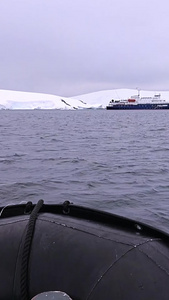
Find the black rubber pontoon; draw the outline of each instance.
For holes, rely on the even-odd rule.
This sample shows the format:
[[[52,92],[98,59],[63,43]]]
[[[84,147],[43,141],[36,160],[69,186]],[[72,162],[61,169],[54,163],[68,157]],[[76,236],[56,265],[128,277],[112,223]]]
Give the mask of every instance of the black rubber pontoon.
[[[0,209],[1,214],[0,223],[0,299],[7,300],[27,300],[42,292],[56,290],[64,291],[74,300],[129,300],[133,299],[142,300],[158,299],[169,300],[169,238],[168,234],[148,226],[123,217],[104,212],[73,205],[66,202],[62,205],[44,205],[41,200],[36,207],[32,204],[9,206]]]

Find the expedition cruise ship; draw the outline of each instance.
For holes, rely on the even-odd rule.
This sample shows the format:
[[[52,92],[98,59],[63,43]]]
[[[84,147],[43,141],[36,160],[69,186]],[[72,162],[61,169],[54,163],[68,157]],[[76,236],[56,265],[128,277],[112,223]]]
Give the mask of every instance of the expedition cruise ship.
[[[114,109],[118,110],[116,109],[169,109],[169,101],[165,100],[166,99],[161,99],[161,95],[160,94],[156,94],[152,97],[140,97],[140,96],[139,92],[138,95],[132,96],[128,99],[124,99],[116,100],[112,99],[106,107],[106,109],[110,110]]]

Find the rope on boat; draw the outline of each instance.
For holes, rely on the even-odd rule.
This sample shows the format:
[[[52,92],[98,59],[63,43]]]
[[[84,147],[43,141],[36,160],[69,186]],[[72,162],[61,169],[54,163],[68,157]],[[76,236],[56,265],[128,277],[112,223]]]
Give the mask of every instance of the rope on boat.
[[[29,221],[28,222],[26,234],[24,243],[22,256],[21,263],[21,271],[20,284],[21,296],[21,300],[29,300],[29,293],[28,274],[28,269],[29,261],[31,246],[33,238],[35,226],[36,221],[37,217],[39,211],[43,205],[44,201],[43,200],[39,200],[37,204],[35,206],[30,215]]]

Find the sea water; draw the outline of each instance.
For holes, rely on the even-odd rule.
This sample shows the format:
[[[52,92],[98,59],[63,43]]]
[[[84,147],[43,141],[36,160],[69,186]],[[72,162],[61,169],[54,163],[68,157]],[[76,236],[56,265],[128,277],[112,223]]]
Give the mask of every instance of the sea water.
[[[169,128],[168,124],[169,110],[116,111],[98,110],[63,110],[0,110],[0,205],[16,204],[29,201],[36,203],[39,199],[44,199],[45,203],[61,203],[67,200],[75,204],[111,212],[141,221],[169,232]]]

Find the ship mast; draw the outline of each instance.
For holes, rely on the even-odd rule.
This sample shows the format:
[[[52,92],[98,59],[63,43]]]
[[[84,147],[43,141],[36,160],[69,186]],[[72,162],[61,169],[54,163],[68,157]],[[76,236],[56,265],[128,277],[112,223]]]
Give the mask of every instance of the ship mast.
[[[138,98],[140,98],[140,90],[141,89],[137,88],[138,94]]]

